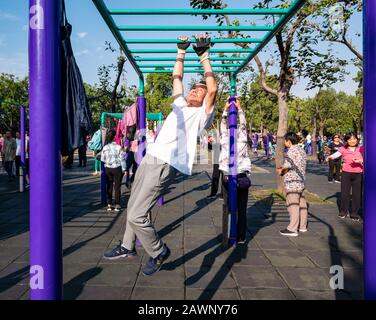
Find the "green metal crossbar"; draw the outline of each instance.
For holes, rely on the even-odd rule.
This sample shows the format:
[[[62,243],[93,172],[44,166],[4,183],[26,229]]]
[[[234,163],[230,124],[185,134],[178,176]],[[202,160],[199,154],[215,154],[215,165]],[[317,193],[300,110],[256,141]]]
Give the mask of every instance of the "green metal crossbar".
[[[274,30],[274,26],[118,26],[118,31],[270,31]]]
[[[154,70],[145,69],[141,69],[141,72],[145,73],[172,73],[173,71],[173,69],[166,69],[162,70],[158,69]],[[214,67],[213,72],[222,73],[220,72],[234,73],[238,70],[236,69],[215,69]],[[190,69],[184,69],[184,73],[204,73],[204,70],[202,69],[198,69],[194,70]]]
[[[135,57],[135,61],[176,61],[176,57],[157,57],[153,58],[141,57]],[[241,61],[246,60],[246,57],[211,57],[210,60],[213,61]],[[200,58],[196,57],[187,57],[186,56],[185,61],[200,61]]]
[[[143,74],[150,73],[172,73],[174,64],[158,63],[165,61],[173,62],[177,58],[160,56],[163,54],[176,53],[178,49],[160,49],[154,45],[175,44],[182,42],[181,40],[168,38],[136,39],[126,39],[122,36],[123,31],[133,32],[142,31],[207,31],[222,32],[226,31],[263,32],[264,34],[259,37],[251,37],[244,34],[242,38],[222,38],[220,34],[211,38],[212,43],[225,44],[253,44],[252,48],[241,48],[237,47],[231,48],[214,48],[210,50],[211,54],[220,54],[211,56],[211,61],[223,61],[223,64],[212,64],[213,72],[223,72],[231,74],[233,78],[254,58],[289,21],[304,4],[307,0],[294,0],[288,8],[227,9],[108,9],[104,0],[92,0],[134,69],[140,78],[140,87],[143,92]],[[125,26],[116,24],[113,16],[135,16],[137,15],[153,16],[164,15],[189,15],[193,16],[208,15],[222,15],[273,16],[278,18],[273,25],[216,26],[194,25],[189,26],[165,25],[133,25]],[[200,64],[191,64],[187,63],[183,72],[190,73],[203,73]],[[151,49],[128,48],[129,46],[138,44],[151,44]],[[196,56],[192,57],[187,56],[185,61],[200,61]],[[240,56],[221,56],[226,53],[239,54],[247,54]],[[194,49],[188,49],[186,54],[195,54]],[[155,54],[150,57],[145,57],[144,54]],[[145,64],[146,61],[153,62],[153,64]],[[196,41],[192,37],[191,42]]]
[[[142,53],[177,53],[177,49],[136,49],[134,50],[130,50],[131,53],[139,54]],[[242,48],[234,49],[229,49],[223,48],[225,49],[211,49],[210,52],[213,53],[250,53],[254,52],[254,49],[240,49]],[[192,49],[188,49],[187,48],[186,53],[194,53],[196,52]]]
[[[151,9],[147,10],[141,9],[113,9],[107,11],[111,15],[201,15],[205,14],[206,15],[210,14],[217,15],[281,15],[286,14],[290,11],[287,9],[161,9]]]
[[[139,67],[142,68],[156,68],[160,67],[165,68],[173,68],[174,66],[174,64],[139,64]],[[242,64],[212,64],[211,66],[215,68],[216,67],[238,67]],[[184,68],[188,68],[201,67],[201,64],[186,64],[185,63]]]
[[[123,117],[123,113],[118,113],[102,112],[101,117],[101,126],[104,126],[105,124],[105,119],[106,117],[110,117],[118,119],[122,119]],[[149,121],[163,121],[163,115],[160,111],[160,113],[146,113],[146,119]]]

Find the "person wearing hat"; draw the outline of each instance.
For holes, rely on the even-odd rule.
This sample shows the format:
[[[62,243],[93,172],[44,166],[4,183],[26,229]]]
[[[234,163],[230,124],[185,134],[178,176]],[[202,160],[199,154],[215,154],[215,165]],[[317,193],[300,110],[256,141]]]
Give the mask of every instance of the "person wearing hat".
[[[123,241],[113,249],[106,252],[103,256],[108,259],[136,256],[135,245],[136,236],[140,241],[145,250],[150,257],[142,271],[144,275],[151,275],[159,271],[163,263],[170,256],[170,249],[160,239],[148,214],[156,203],[158,198],[167,192],[170,185],[178,171],[187,175],[191,174],[196,151],[197,138],[204,129],[209,127],[213,119],[214,113],[214,103],[217,91],[217,86],[211,66],[209,52],[211,45],[210,39],[204,34],[196,35],[196,45],[192,47],[199,57],[205,76],[205,81],[198,82],[192,87],[185,98],[183,88],[184,61],[186,50],[191,44],[187,37],[179,37],[177,57],[173,72],[173,98],[172,111],[166,119],[155,142],[147,151],[136,173],[127,209],[127,222]]]

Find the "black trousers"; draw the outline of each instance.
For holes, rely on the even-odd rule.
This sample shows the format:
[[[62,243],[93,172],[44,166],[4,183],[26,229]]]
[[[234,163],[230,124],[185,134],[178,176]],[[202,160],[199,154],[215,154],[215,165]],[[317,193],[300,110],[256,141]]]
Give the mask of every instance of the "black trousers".
[[[329,160],[329,166],[328,181],[332,181],[334,176],[334,180],[341,181],[341,168],[342,164],[340,160]],[[334,172],[335,169],[335,174]]]
[[[248,189],[241,189],[237,188],[237,236],[238,240],[245,240],[246,236],[247,228],[247,209],[248,193]],[[222,173],[222,182],[223,206],[223,212],[227,215],[229,211],[228,204],[228,183],[226,178]]]
[[[138,165],[135,158],[135,153],[131,151],[127,153],[129,154],[128,155],[126,161],[126,170],[128,173],[128,178],[131,183],[133,183],[138,166]],[[132,170],[132,177],[129,179],[131,168]]]
[[[107,200],[107,204],[112,205],[112,201],[113,189],[115,189],[115,205],[120,205],[121,187],[122,178],[123,176],[121,167],[113,168],[107,168],[106,166],[105,170],[106,174]]]
[[[15,160],[16,170],[16,175],[19,176],[21,164],[21,156],[16,156]]]
[[[219,169],[219,164],[215,164],[213,165],[212,182],[211,187],[211,191],[210,195],[213,196],[214,196],[217,194],[219,187],[220,177],[222,173],[221,172]]]
[[[341,195],[341,203],[340,212],[343,214],[348,214],[349,210],[350,199],[351,201],[351,211],[350,216],[357,217],[361,205],[362,193],[362,173],[356,173],[342,172]]]
[[[7,172],[8,176],[9,179],[14,177],[13,172],[13,162],[15,161],[4,161],[5,171]]]
[[[86,167],[87,163],[87,156],[86,152],[87,150],[86,145],[84,145],[78,149],[79,159],[79,166],[83,166]]]

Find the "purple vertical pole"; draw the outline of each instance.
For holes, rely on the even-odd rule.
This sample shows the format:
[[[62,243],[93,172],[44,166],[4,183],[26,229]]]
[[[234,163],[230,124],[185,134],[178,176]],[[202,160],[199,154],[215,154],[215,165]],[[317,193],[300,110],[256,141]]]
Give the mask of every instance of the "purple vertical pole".
[[[46,0],[29,0],[29,72],[30,86],[29,90],[30,108],[30,243],[30,299],[35,300],[62,300],[62,197],[61,142],[60,83],[60,30],[61,2]]]
[[[106,206],[107,205],[106,188],[106,178],[105,167],[104,162],[101,161],[101,200],[102,206]]]
[[[24,192],[25,184],[25,107],[21,104],[20,111],[20,126],[21,142],[20,146],[21,156],[21,163],[20,182],[20,192]]]
[[[365,299],[372,300],[376,300],[376,253],[375,249],[376,239],[376,215],[375,213],[376,201],[374,196],[376,191],[376,168],[373,162],[376,156],[376,147],[375,143],[376,129],[376,67],[376,44],[375,40],[376,36],[376,1],[372,0],[365,0],[363,3],[363,30],[364,34],[363,38],[364,58],[364,139],[365,160],[364,165],[365,170],[364,179],[364,238],[364,277]]]
[[[140,118],[139,129],[140,134],[139,135],[138,147],[137,158],[137,163],[140,164],[142,160],[145,155],[146,149],[146,100],[144,96],[140,96],[137,98],[138,104]]]
[[[164,197],[162,196],[158,198],[157,205],[159,206],[163,206],[164,204]],[[157,132],[155,136],[155,141],[157,137],[161,128],[161,124],[159,121],[157,127]]]
[[[235,103],[236,99],[234,95],[231,95],[229,102],[230,102],[228,121],[229,131],[229,162],[228,197],[228,205],[230,217],[229,226],[230,226],[229,235],[229,245],[231,246],[236,245],[237,241],[237,142],[237,109]]]

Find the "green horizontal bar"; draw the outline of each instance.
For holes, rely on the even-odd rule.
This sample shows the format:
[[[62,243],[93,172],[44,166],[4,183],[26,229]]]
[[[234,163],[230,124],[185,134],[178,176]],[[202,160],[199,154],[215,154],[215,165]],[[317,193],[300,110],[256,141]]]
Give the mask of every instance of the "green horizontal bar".
[[[272,26],[118,26],[118,31],[271,31],[275,28]]]
[[[128,59],[130,63],[140,78],[141,76],[142,78],[142,74],[137,65],[128,47],[124,42],[123,35],[122,37],[121,33],[117,30],[116,25],[112,17],[108,14],[108,10],[103,0],[93,0],[94,3],[97,9],[101,15],[103,19],[107,25],[120,46]]]
[[[207,15],[213,14],[218,15],[222,14],[225,15],[279,15],[288,13],[288,9],[151,9],[147,10],[143,9],[110,9],[108,14],[115,15],[198,15],[202,14]]]
[[[134,49],[129,51],[133,54],[150,53],[177,53],[177,49]],[[238,48],[240,49],[227,49],[223,48],[225,49],[210,49],[211,54],[212,53],[251,53],[255,50],[251,49],[244,49]],[[188,49],[187,51],[186,49],[186,53],[194,53],[196,52],[192,49]]]
[[[176,61],[176,57],[161,57],[149,58],[139,57],[135,57],[135,61]],[[213,61],[242,61],[246,59],[246,57],[210,57],[210,60]],[[200,61],[200,59],[199,57],[195,58],[189,57],[187,57],[183,60],[188,61]]]
[[[123,41],[127,42],[125,43],[133,44],[154,43],[162,44],[165,43],[183,43],[185,42],[177,39],[128,39]],[[213,43],[260,43],[264,40],[261,38],[242,38],[238,39],[234,38],[228,39],[230,38],[220,39],[222,38],[218,38],[209,40]],[[195,38],[191,38],[190,40],[193,44],[194,43],[196,42]]]
[[[146,73],[171,73],[172,75],[173,70],[157,70],[141,69],[141,72]],[[236,69],[213,69],[212,71],[217,73],[224,72],[229,72],[231,73],[236,71]],[[186,69],[188,70],[184,70],[184,73],[204,73],[204,70],[198,70]]]
[[[174,66],[174,64],[139,64],[139,67],[142,68],[160,68],[158,67],[167,68],[173,68]],[[210,66],[215,67],[238,67],[242,64],[213,64]],[[199,64],[186,64],[185,63],[184,68],[200,67],[203,65]]]

